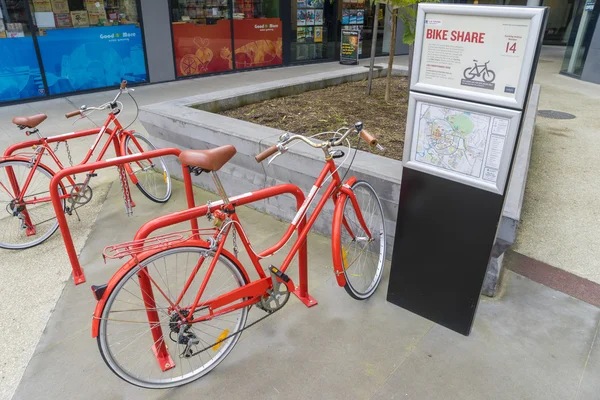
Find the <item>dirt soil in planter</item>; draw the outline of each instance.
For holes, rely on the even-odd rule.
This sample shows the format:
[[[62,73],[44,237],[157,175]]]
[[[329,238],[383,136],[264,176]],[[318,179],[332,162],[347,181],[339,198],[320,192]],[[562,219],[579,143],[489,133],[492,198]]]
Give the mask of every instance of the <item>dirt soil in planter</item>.
[[[273,99],[221,112],[222,115],[291,132],[308,135],[326,131],[333,131],[343,126],[351,126],[358,121],[362,121],[365,129],[377,137],[381,144],[385,148],[385,152],[374,151],[375,153],[401,161],[404,142],[408,94],[407,79],[403,77],[393,77],[390,103],[384,100],[385,78],[375,79],[371,96],[366,96],[367,81],[352,82],[291,96]],[[361,144],[361,150],[368,150],[367,146]]]

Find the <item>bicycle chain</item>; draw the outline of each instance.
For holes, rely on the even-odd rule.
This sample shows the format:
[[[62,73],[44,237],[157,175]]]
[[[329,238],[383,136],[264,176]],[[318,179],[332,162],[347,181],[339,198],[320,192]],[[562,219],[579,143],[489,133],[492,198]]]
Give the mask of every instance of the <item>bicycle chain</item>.
[[[241,329],[216,342],[196,352],[192,353],[189,357],[192,357],[204,352],[221,343],[251,327],[258,323],[277,312],[278,311],[283,307],[280,308],[270,312],[267,312],[267,315],[264,316],[255,321]]]
[[[126,214],[129,217],[133,215],[133,211],[132,207],[130,194],[129,187],[127,180],[126,173],[124,166],[120,165],[118,168],[119,172],[120,180],[122,191],[125,208]]]
[[[64,141],[67,153],[69,163],[72,168],[74,166],[71,154],[69,144],[68,146],[68,141]],[[61,143],[63,143],[63,141],[59,141],[53,151],[54,151],[55,154],[57,152],[59,148]],[[73,174],[73,179],[76,180],[76,176],[77,175]]]

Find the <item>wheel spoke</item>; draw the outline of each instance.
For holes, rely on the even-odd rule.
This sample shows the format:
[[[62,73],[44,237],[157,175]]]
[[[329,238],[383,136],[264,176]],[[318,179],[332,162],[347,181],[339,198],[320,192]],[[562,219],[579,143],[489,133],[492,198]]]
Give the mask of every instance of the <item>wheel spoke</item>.
[[[160,292],[170,298],[172,305],[190,277],[196,263],[205,252],[204,248],[186,247],[166,250],[142,261],[122,279],[109,296],[100,322],[99,343],[105,360],[111,369],[125,380],[144,387],[159,387],[163,388],[177,386],[204,375],[218,364],[229,352],[238,340],[247,318],[248,306],[221,316],[190,324],[183,319],[184,314],[190,318],[207,317],[209,309],[196,309],[193,315],[189,316],[190,306],[209,269],[205,268],[197,271],[198,279],[191,280],[189,290],[183,297],[175,312],[167,299],[156,293]],[[243,276],[236,266],[224,256],[220,256],[206,287],[205,294],[200,300],[201,304],[213,297],[236,289],[245,284]],[[153,344],[158,343],[153,339],[159,332],[176,367],[163,372],[151,350]],[[157,275],[152,280],[155,306],[147,311],[140,293],[147,297],[153,293],[143,293],[138,282],[137,275],[141,268],[145,268],[145,273]],[[160,316],[152,326],[148,324],[148,312],[155,312]],[[191,357],[184,356],[188,341],[191,353],[197,353]],[[220,343],[220,338],[232,334],[230,338]],[[209,263],[212,256],[207,256]],[[199,353],[203,348],[209,348]]]

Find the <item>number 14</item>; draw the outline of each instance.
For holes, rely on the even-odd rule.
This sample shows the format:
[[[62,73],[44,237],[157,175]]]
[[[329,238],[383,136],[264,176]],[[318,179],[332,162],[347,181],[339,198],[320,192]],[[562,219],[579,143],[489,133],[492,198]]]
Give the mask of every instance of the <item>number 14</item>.
[[[506,53],[511,52],[515,53],[516,51],[516,43],[507,42],[506,47]]]

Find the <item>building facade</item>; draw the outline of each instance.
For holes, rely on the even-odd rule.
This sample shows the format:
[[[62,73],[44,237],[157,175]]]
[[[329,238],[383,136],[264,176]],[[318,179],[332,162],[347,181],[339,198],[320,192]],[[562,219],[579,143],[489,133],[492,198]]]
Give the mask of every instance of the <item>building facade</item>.
[[[341,29],[357,30],[360,34],[360,57],[369,57],[374,35],[378,36],[376,55],[387,55],[391,28],[384,21],[391,21],[390,14],[384,6],[376,17],[375,7],[365,0],[219,0],[0,0],[0,104],[63,95],[117,86],[123,78],[132,83],[162,82],[214,74],[315,62],[339,60]],[[407,46],[397,45],[395,54],[407,53]],[[373,32],[375,18],[379,19],[378,33]]]
[[[560,73],[565,75],[586,81],[600,84],[600,0],[443,0],[443,2],[453,3],[534,6],[541,5],[550,8],[543,43],[547,45],[555,45],[566,46],[565,57]]]

